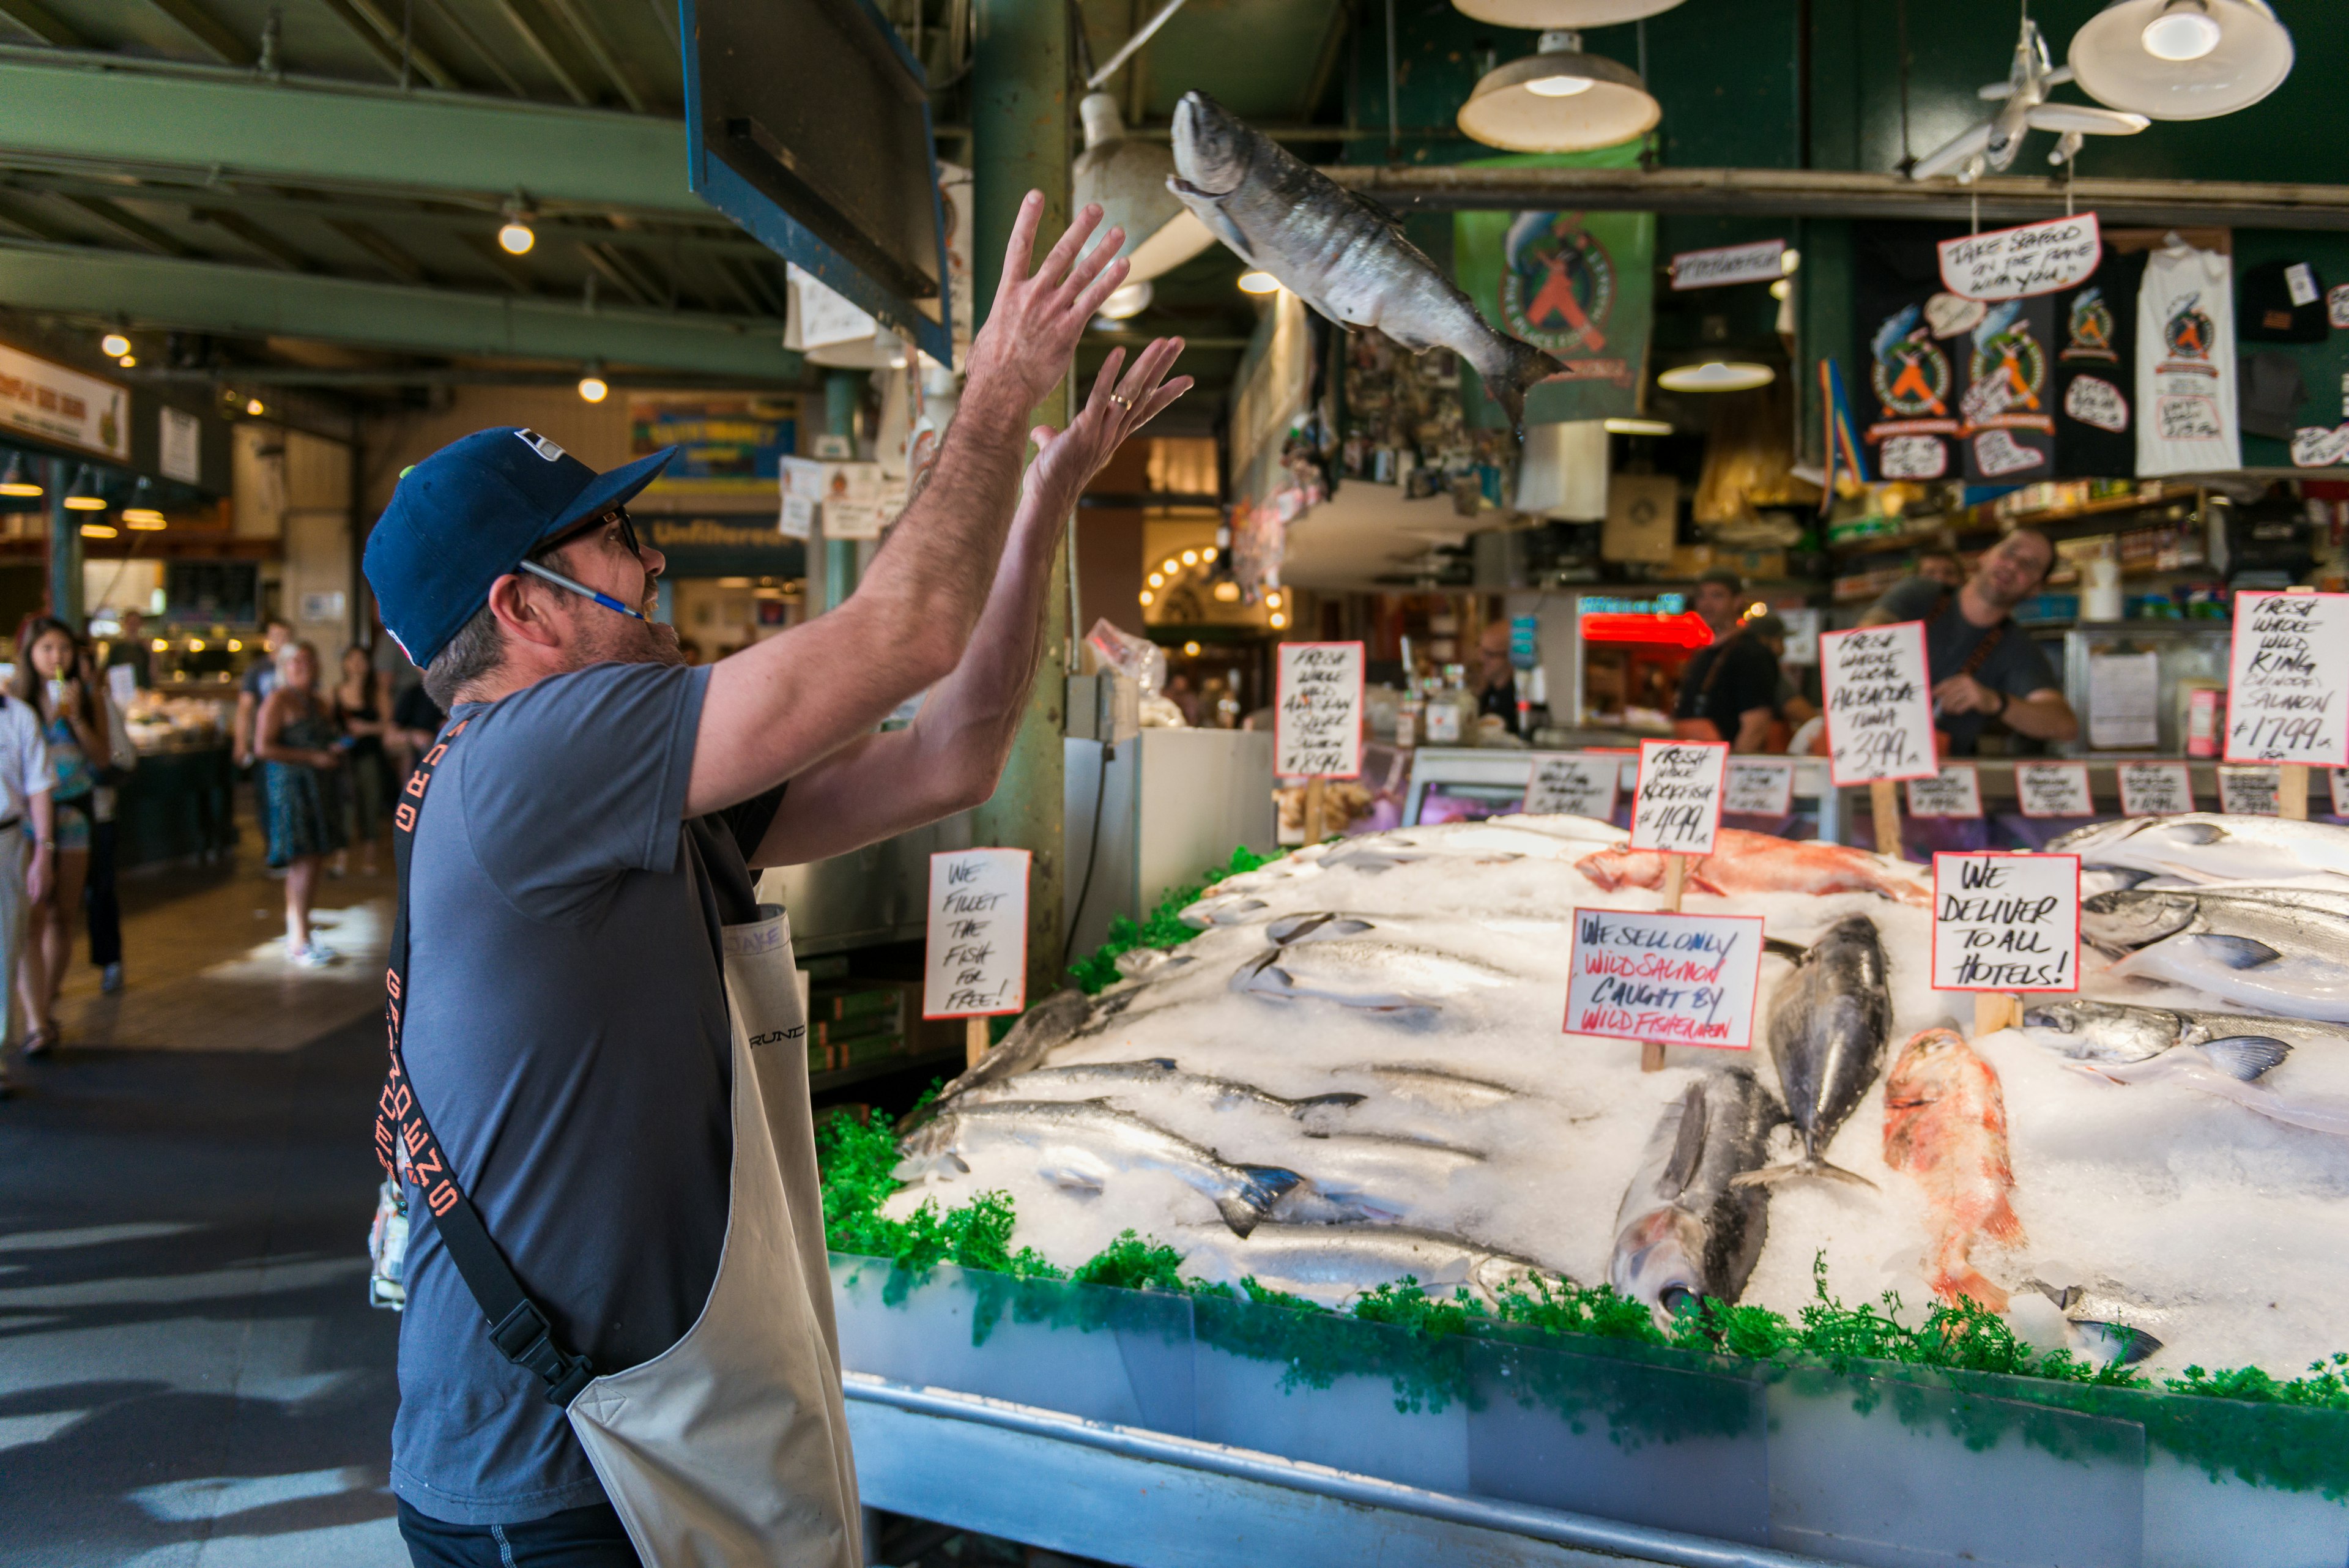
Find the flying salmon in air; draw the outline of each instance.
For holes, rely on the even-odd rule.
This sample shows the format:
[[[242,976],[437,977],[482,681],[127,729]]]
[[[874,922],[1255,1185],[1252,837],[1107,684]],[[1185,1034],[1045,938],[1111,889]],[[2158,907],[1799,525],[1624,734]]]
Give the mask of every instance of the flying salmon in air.
[[[1442,346],[1466,358],[1507,414],[1511,429],[1522,432],[1526,389],[1565,368],[1554,358],[1492,327],[1464,292],[1407,240],[1386,210],[1340,187],[1196,91],[1185,93],[1175,111],[1172,143],[1177,173],[1167,185],[1235,254],[1278,280],[1331,321],[1353,327],[1375,327],[1414,354]]]

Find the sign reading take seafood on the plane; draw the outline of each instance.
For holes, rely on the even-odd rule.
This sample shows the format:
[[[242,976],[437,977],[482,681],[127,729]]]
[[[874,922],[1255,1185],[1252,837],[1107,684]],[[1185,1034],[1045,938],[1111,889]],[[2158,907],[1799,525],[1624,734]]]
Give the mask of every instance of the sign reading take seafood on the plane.
[[[1751,1048],[1764,927],[1761,917],[1702,915],[1577,908],[1564,1033],[1744,1051]]]
[[[1974,300],[1999,301],[2056,292],[2078,286],[2094,272],[2103,254],[2098,220],[2092,212],[2000,231],[1968,235],[1938,243],[1941,283],[1952,294]]]
[[[1611,822],[1619,784],[1619,763],[1615,757],[1536,753],[1532,760],[1523,812],[1535,815],[1572,815]]]
[[[1644,741],[1641,744],[1632,814],[1630,846],[1633,849],[1697,856],[1711,854],[1719,826],[1729,745],[1724,742]]]
[[[930,862],[923,1006],[925,1019],[964,1018],[1020,1012],[1024,1009],[1030,853],[1022,849],[978,848],[934,854]]]
[[[1364,646],[1361,641],[1283,643],[1278,648],[1275,774],[1287,777],[1354,778],[1360,775],[1360,725],[1364,678]]]
[[[1821,670],[1832,782],[1837,786],[1934,777],[1938,772],[1923,623],[1907,622],[1821,635]]]
[[[1940,852],[1934,856],[1934,919],[1931,974],[1933,989],[1947,991],[2074,992],[2079,988],[2080,856],[1986,852]]]
[[[2271,763],[2332,766],[2349,765],[2349,594],[2243,591],[2235,596],[2225,761],[2231,763]]]

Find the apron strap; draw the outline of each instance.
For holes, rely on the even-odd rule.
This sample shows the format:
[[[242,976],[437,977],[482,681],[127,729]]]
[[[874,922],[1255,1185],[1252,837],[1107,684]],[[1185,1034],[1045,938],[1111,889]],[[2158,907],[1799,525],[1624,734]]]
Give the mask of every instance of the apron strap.
[[[421,759],[403,788],[393,817],[398,898],[386,980],[388,1073],[378,1106],[375,1134],[378,1159],[396,1182],[412,1181],[433,1215],[447,1251],[488,1324],[491,1341],[504,1357],[546,1382],[548,1401],[564,1407],[597,1376],[588,1358],[567,1351],[555,1338],[548,1317],[527,1295],[510,1265],[491,1240],[477,1209],[466,1195],[419,1107],[401,1053],[402,1013],[407,994],[410,867],[415,826],[434,771],[471,721],[460,722]]]

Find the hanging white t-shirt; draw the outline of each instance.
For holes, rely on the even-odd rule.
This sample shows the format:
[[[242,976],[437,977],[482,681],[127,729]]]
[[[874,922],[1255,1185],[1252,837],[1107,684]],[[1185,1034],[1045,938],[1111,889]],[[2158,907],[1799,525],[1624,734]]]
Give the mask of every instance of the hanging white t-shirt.
[[[2148,257],[2137,306],[2137,379],[2138,404],[2136,471],[2140,477],[2240,469],[2237,371],[2230,256],[2179,244],[2155,250]]]

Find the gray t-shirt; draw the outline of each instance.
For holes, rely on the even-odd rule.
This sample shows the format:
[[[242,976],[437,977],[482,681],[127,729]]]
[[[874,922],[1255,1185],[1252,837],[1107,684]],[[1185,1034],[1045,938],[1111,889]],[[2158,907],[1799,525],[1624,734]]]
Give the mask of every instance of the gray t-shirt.
[[[1895,621],[1924,620],[1930,678],[1936,684],[1961,671],[1992,628],[1980,628],[1965,618],[1957,602],[1957,594],[1938,581],[1920,576],[1894,586],[1874,607]],[[2013,698],[2023,698],[2037,691],[2060,690],[2061,684],[2042,647],[2010,618],[2002,622],[1998,643],[1970,673],[1979,683]],[[1950,736],[1953,753],[1973,754],[1987,720],[1982,713],[1936,713],[1935,725]]]
[[[730,1043],[716,927],[753,918],[754,893],[743,857],[766,832],[781,790],[690,823],[681,817],[709,670],[610,663],[545,680],[492,705],[461,704],[450,718],[472,721],[440,764],[417,829],[410,876],[410,951],[402,1052],[420,1106],[495,1242],[565,1344],[607,1372],[649,1360],[679,1338],[698,1317],[717,1271],[729,1210]],[[391,1471],[393,1492],[429,1516],[456,1523],[517,1522],[605,1500],[584,1452],[539,1379],[503,1359],[488,1340],[482,1317],[414,1192]]]

